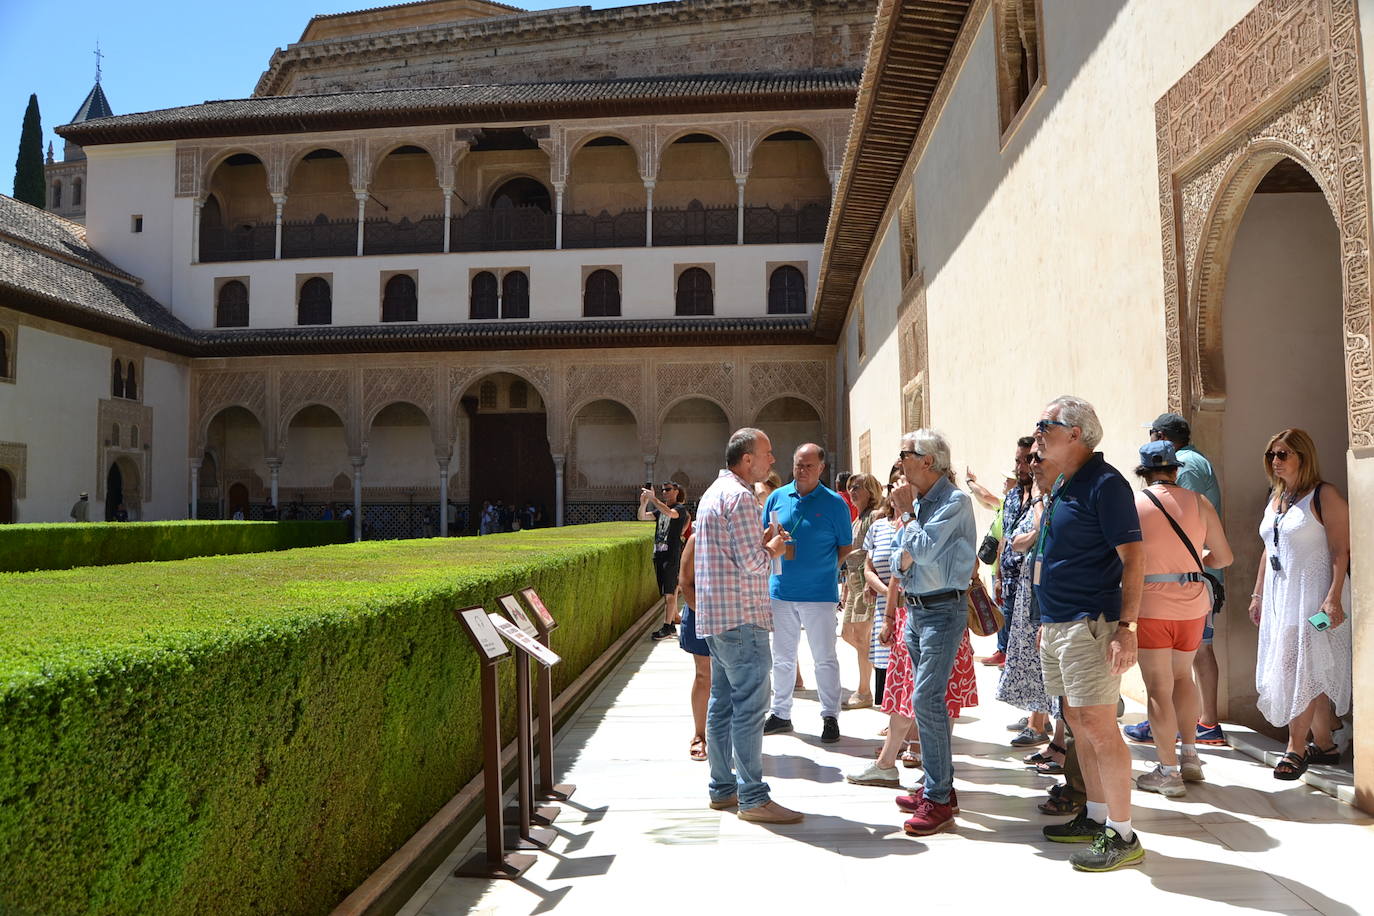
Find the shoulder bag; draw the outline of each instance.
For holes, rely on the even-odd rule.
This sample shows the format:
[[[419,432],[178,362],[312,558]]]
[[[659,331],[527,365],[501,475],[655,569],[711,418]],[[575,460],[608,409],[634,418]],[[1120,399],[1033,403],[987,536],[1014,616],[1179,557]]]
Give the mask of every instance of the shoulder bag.
[[[1167,511],[1156,496],[1147,489],[1142,491],[1155,505],[1159,509],[1188,550],[1198,567],[1199,572],[1195,574],[1180,574],[1176,581],[1185,582],[1206,582],[1212,597],[1212,613],[1218,613],[1224,608],[1225,592],[1222,582],[1206,571],[1195,548],[1183,530]],[[1169,578],[1156,580],[1147,575],[1146,581],[1175,581]]]

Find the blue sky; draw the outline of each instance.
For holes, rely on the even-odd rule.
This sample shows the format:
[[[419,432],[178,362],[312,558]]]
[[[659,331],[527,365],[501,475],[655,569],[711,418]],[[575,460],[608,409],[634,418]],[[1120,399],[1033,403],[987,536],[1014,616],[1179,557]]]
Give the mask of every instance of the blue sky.
[[[0,192],[10,194],[23,114],[30,92],[38,95],[46,146],[51,140],[60,160],[62,143],[52,129],[69,121],[94,83],[97,39],[104,54],[102,85],[116,114],[198,103],[207,100],[250,96],[274,49],[297,41],[311,16],[381,6],[368,0],[245,0],[237,4],[215,4],[193,0],[0,0]],[[513,5],[532,10],[582,5],[598,8],[629,5],[625,2],[550,0],[517,1]]]

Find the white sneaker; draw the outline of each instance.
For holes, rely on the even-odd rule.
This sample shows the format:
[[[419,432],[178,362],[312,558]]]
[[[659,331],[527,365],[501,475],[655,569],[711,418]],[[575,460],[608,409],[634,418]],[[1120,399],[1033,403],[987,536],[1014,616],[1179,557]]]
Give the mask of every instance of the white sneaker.
[[[1187,790],[1182,777],[1179,772],[1169,773],[1165,772],[1162,765],[1157,764],[1154,770],[1136,778],[1136,787],[1142,791],[1153,792],[1172,798],[1184,796]]]
[[[1179,758],[1180,774],[1183,782],[1202,782],[1206,780],[1202,769],[1203,763],[1198,754],[1180,754]]]
[[[896,767],[886,768],[880,767],[875,761],[862,769],[846,775],[846,780],[853,784],[896,788],[900,787],[899,773]]]

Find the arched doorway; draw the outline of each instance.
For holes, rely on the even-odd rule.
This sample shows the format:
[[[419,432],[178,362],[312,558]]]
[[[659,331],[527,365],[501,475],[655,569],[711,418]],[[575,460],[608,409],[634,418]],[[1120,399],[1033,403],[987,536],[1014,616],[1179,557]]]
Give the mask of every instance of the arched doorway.
[[[105,495],[105,522],[117,520],[121,508],[127,515],[127,520],[137,520],[141,518],[141,485],[138,467],[126,457],[119,457],[112,462],[107,472]]]
[[[7,469],[0,469],[0,524],[10,524],[16,521],[15,493],[15,483],[14,478]]]
[[[205,441],[206,454],[203,458],[199,478],[199,503],[210,518],[231,518],[233,510],[226,503],[227,488],[235,482],[259,484],[270,477],[266,461],[263,426],[255,415],[243,406],[232,406],[219,411],[208,424]],[[245,498],[245,518],[250,499]]]
[[[751,243],[809,243],[823,241],[831,196],[830,177],[825,168],[823,151],[811,136],[795,130],[780,130],[767,135],[753,147],[746,189],[745,241]]]
[[[275,206],[269,193],[267,171],[262,161],[255,155],[245,152],[231,155],[216,167],[208,183],[208,196],[200,211],[199,242],[200,260],[206,262],[269,259],[273,256],[275,241]]]
[[[785,396],[774,399],[759,411],[753,425],[769,435],[775,460],[774,468],[785,483],[791,479],[792,456],[797,447],[810,441],[825,446],[824,428],[819,414],[811,404],[798,398]],[[821,480],[828,485],[833,481],[835,457],[831,456]]]
[[[1312,434],[1319,451],[1322,476],[1345,493],[1348,442],[1339,228],[1318,182],[1292,158],[1280,158],[1271,167],[1239,171],[1235,180],[1255,187],[1216,216],[1232,239],[1229,252],[1220,245],[1200,267],[1196,313],[1202,399],[1195,420],[1199,448],[1212,459],[1221,479],[1224,522],[1237,560],[1226,573],[1231,585],[1227,612],[1219,620],[1216,645],[1228,718],[1261,728],[1267,727],[1255,709],[1254,675],[1258,634],[1245,613],[1263,551],[1256,532],[1268,492],[1261,454],[1270,436],[1286,427],[1300,427]]]
[[[123,491],[123,475],[117,462],[111,464],[107,472],[106,486],[105,490],[106,498],[104,520],[108,522],[115,520],[117,510],[123,503],[124,496]]]
[[[218,463],[213,453],[207,452],[203,457],[198,479],[197,503],[194,517],[198,519],[218,519],[222,517],[221,494]]]
[[[228,489],[228,518],[233,519],[239,518],[248,519],[250,515],[250,502],[249,491],[246,485],[242,483],[235,483]]]
[[[509,510],[533,505],[548,525],[556,517],[555,472],[548,440],[546,407],[538,391],[525,379],[512,373],[496,372],[475,381],[464,393],[460,402],[460,412],[466,419],[469,469],[469,529],[477,530],[485,502],[499,504]]]
[[[438,497],[437,467],[430,421],[423,409],[407,402],[395,402],[383,408],[372,421],[368,436],[368,472],[365,477],[367,496],[364,501],[364,515],[376,538],[414,538],[438,535],[437,503]]]
[[[724,467],[726,448],[730,432],[729,420],[723,409],[713,401],[702,398],[687,398],[672,405],[662,419],[655,468],[656,483],[671,479],[680,483],[686,488],[689,502],[693,504],[716,477],[720,468]]]
[[[290,419],[279,447],[283,460],[279,475],[279,491],[282,502],[289,505],[295,503],[302,519],[321,519],[328,510],[332,517],[337,517],[344,507],[352,505],[352,466],[344,423],[334,409],[324,405],[312,404],[300,408]]]
[[[644,482],[644,466],[636,418],[625,405],[611,399],[600,399],[584,405],[574,417],[568,452],[566,522],[576,523],[634,519],[639,489]]]

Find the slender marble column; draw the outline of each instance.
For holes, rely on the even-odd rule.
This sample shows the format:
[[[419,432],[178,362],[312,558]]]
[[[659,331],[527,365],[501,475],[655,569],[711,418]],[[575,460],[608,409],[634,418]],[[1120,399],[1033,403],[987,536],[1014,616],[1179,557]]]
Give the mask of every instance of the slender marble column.
[[[555,193],[555,248],[560,251],[563,247],[563,206],[565,182],[553,182]]]
[[[283,214],[286,195],[282,193],[275,193],[271,195],[275,210],[275,226],[274,259],[282,259]]]
[[[444,198],[443,249],[445,253],[451,252],[451,230],[452,202],[455,190],[451,187],[446,187],[442,189]]]
[[[279,497],[279,477],[282,460],[281,458],[269,458],[267,462],[270,474],[270,496],[272,505],[277,513],[278,520],[281,518],[281,509]]]
[[[556,526],[560,527],[564,526],[564,467],[565,459],[563,455],[552,455],[555,468],[556,504]]]
[[[194,520],[197,515],[199,486],[199,474],[202,463],[202,459],[196,458],[189,461],[190,471],[190,490],[189,494],[190,498],[190,510],[188,518]]]
[[[448,537],[448,510],[449,464],[450,460],[442,457],[438,460],[439,474],[439,537]]]
[[[354,516],[353,521],[354,525],[353,538],[355,542],[361,541],[362,537],[362,479],[365,457],[355,456],[350,458],[353,468],[353,508]]]
[[[737,244],[744,245],[745,223],[745,185],[747,180],[747,176],[744,177],[736,176],[736,180],[738,192],[737,205]]]
[[[355,189],[355,197],[358,203],[357,224],[356,251],[356,256],[362,256],[364,252],[365,207],[369,195],[366,190],[359,191]]]
[[[653,179],[645,179],[644,184],[646,195],[646,209],[645,213],[646,227],[646,247],[653,247],[653,198],[656,181]]]
[[[202,211],[205,201],[197,197],[193,202],[193,223],[191,229],[191,264],[200,263],[199,251],[200,227]]]

